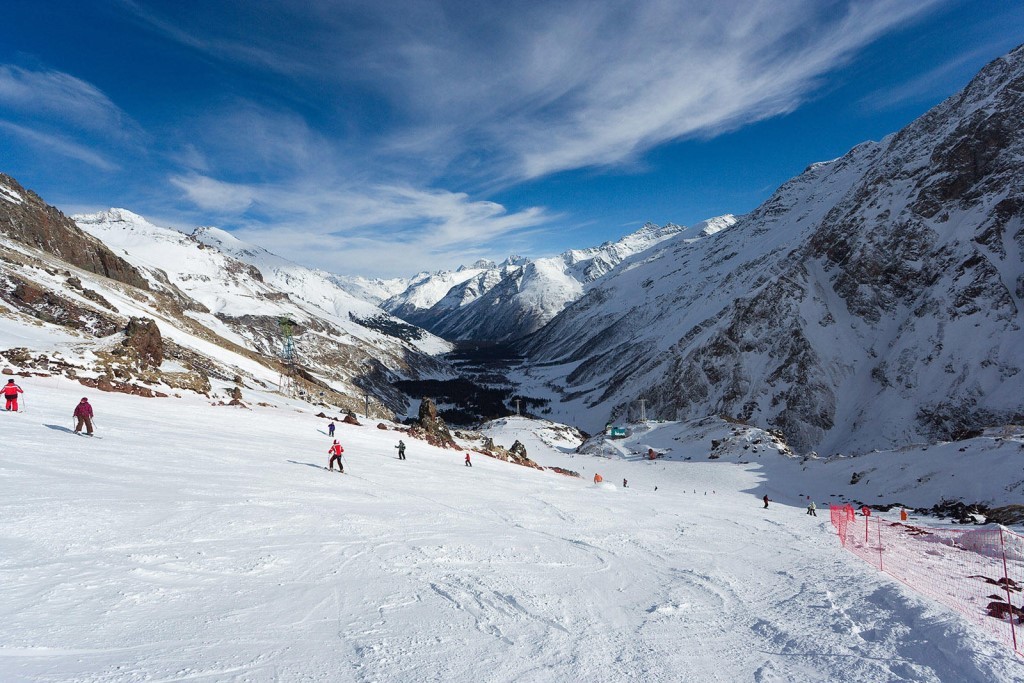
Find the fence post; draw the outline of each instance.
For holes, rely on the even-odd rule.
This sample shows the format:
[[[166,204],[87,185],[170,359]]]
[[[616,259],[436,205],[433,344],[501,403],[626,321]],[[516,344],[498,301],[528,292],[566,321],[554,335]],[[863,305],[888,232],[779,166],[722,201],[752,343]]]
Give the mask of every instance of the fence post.
[[[1011,597],[1010,586],[1010,579],[1007,567],[1005,548],[1004,533],[1002,525],[999,525],[999,533],[1002,561],[1004,572],[1004,588],[1007,596],[1008,610],[1008,614],[1014,651],[1019,653],[1015,630],[1014,609]]]
[[[879,570],[884,571],[882,554],[883,552],[880,532],[881,528],[881,518],[877,516],[876,521],[877,536],[879,555]]]

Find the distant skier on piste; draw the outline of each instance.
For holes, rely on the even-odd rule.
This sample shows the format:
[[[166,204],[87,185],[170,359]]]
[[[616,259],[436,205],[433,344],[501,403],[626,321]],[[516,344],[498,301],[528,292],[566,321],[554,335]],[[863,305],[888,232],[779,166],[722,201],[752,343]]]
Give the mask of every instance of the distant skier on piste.
[[[18,400],[18,393],[24,393],[20,386],[16,384],[14,379],[9,379],[7,383],[3,388],[3,395],[6,401],[5,410],[17,412],[19,411]]]
[[[406,459],[405,455],[405,451],[406,447],[403,441],[399,439],[398,445],[394,447],[398,449],[398,459],[402,460]]]
[[[763,504],[764,509],[768,509],[769,505],[769,498],[766,493],[763,497]]]
[[[93,428],[92,419],[94,415],[92,407],[87,398],[83,397],[80,402],[76,407],[73,413],[76,423],[74,431],[76,434],[81,432],[84,425],[89,436],[93,436]]]
[[[336,426],[332,419],[328,426],[328,431],[329,437],[333,437],[335,432]]]
[[[334,462],[337,461],[340,473],[344,473],[344,470],[341,458],[344,451],[338,440],[334,440],[334,441],[328,452],[331,456],[328,469],[333,471]]]
[[[466,453],[465,458],[465,466],[470,467],[472,467],[471,458],[469,453]]]

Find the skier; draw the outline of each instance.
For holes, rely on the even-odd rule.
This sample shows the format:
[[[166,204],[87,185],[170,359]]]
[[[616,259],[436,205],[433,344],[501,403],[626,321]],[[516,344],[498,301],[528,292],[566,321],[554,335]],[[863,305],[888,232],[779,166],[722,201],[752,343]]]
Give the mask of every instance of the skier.
[[[333,471],[333,465],[336,460],[338,464],[340,473],[345,473],[341,459],[344,450],[337,439],[334,441],[328,452],[331,456],[329,463],[329,470]]]
[[[3,388],[3,394],[6,401],[5,410],[10,411],[18,412],[18,393],[24,393],[22,389],[16,384],[14,379],[9,379],[7,383]]]
[[[93,426],[92,422],[93,414],[93,410],[87,398],[83,397],[73,412],[73,416],[76,420],[75,433],[80,433],[84,424],[89,436],[93,436]]]
[[[398,445],[394,447],[398,449],[398,457],[401,461],[406,459],[405,454],[405,445],[403,441],[399,439]],[[468,453],[467,456],[468,458]]]
[[[624,478],[623,481],[623,488],[627,488],[627,479]]]
[[[763,497],[764,509],[767,509],[769,506],[769,499],[766,493]]]
[[[603,477],[599,474],[595,473],[594,478],[594,483],[597,484],[603,482]]]
[[[471,459],[469,453],[466,453],[465,458],[465,466],[470,467],[472,467]]]
[[[328,426],[328,429],[329,437],[333,437],[335,432],[336,426],[332,419]]]
[[[813,516],[817,516],[816,513],[816,506],[815,504],[812,500],[807,507],[807,512],[806,514]]]

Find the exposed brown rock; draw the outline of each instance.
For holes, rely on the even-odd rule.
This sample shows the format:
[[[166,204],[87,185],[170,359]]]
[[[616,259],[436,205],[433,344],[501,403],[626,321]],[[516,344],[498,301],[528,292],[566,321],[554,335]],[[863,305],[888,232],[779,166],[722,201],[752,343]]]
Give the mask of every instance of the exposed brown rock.
[[[22,312],[43,321],[79,330],[84,330],[101,337],[113,334],[120,328],[118,322],[106,314],[80,306],[68,299],[53,292],[42,289],[36,285],[13,275],[6,277],[0,274],[0,299]]]
[[[0,202],[0,231],[17,241],[54,255],[78,267],[142,289],[149,289],[147,281],[133,266],[116,255],[100,241],[81,230],[75,223],[56,208],[47,204],[35,193],[22,187],[18,182],[6,174],[0,173],[0,183],[17,192],[23,199],[21,203],[9,201]]]
[[[166,397],[166,394],[159,392],[155,392],[150,388],[113,380],[104,375],[97,378],[77,378],[82,385],[97,389],[101,391],[123,393],[147,397]]]
[[[509,450],[495,443],[490,437],[486,437],[483,442],[483,446],[480,452],[493,458],[536,469],[545,469],[527,457],[527,452],[525,446],[517,439]]]
[[[409,431],[410,436],[425,440],[432,445],[444,448],[459,448],[452,436],[444,421],[438,414],[436,406],[431,399],[424,397],[420,405],[418,416],[418,421]]]
[[[164,356],[161,332],[153,319],[131,317],[125,331],[125,338],[121,344],[125,347],[130,349],[140,368],[157,368],[162,364]]]

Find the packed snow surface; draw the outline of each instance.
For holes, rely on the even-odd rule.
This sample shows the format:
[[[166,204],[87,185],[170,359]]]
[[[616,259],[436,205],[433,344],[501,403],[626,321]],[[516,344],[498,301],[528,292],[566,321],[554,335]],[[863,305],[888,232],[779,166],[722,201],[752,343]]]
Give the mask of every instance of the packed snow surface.
[[[337,436],[345,448],[346,474],[328,472],[326,423],[305,407],[246,392],[251,409],[215,405],[205,397],[150,399],[87,390],[63,378],[21,377],[25,412],[0,414],[6,447],[0,457],[0,681],[1017,681],[1024,677],[1024,663],[983,632],[868,567],[838,547],[825,514],[814,519],[794,505],[760,506],[761,493],[787,490],[785,483],[767,479],[768,466],[706,461],[706,446],[675,441],[669,460],[647,461],[633,455],[651,439],[638,433],[607,457],[572,453],[578,442],[565,431],[521,418],[492,423],[486,432],[505,447],[520,438],[538,463],[579,471],[582,479],[531,469],[476,455],[466,468],[461,451],[437,449],[406,437],[408,460],[398,461],[394,447],[402,435],[364,418],[362,427],[339,423]],[[71,434],[71,411],[83,394],[96,406],[97,438]],[[593,486],[593,474],[601,472],[607,485]]]

